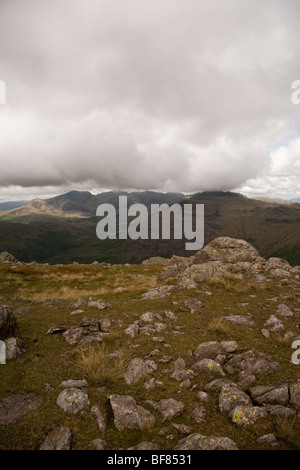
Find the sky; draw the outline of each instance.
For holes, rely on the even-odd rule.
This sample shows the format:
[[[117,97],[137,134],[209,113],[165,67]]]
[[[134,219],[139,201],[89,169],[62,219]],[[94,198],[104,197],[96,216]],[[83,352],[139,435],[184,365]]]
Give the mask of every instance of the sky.
[[[112,189],[172,191],[190,193],[215,190],[236,191],[249,196],[268,196],[286,199],[300,196],[300,104],[292,103],[292,83],[300,78],[300,4],[299,0],[120,0],[0,0],[0,79],[6,84],[6,104],[0,104],[0,201],[29,199],[56,195],[73,189],[97,192]]]

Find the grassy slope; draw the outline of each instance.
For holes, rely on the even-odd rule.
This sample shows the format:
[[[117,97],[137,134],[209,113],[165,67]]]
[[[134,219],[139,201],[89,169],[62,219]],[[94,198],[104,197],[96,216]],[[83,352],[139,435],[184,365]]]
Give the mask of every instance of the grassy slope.
[[[283,428],[274,418],[258,421],[257,425],[240,429],[218,411],[217,396],[213,394],[210,402],[205,405],[207,418],[205,423],[197,424],[191,418],[191,410],[198,405],[197,394],[208,381],[208,376],[202,374],[192,381],[198,385],[194,391],[179,388],[179,383],[171,379],[163,371],[172,365],[157,362],[165,354],[171,355],[174,360],[182,356],[189,368],[194,361],[187,351],[195,350],[200,342],[215,340],[236,340],[240,347],[262,351],[270,355],[281,364],[281,370],[267,377],[257,377],[257,384],[283,383],[287,380],[297,381],[300,367],[291,364],[291,340],[283,342],[282,337],[274,335],[269,339],[265,339],[260,331],[267,318],[276,311],[277,302],[270,300],[276,296],[279,303],[284,302],[292,309],[299,307],[300,289],[296,284],[279,286],[276,280],[261,286],[242,283],[238,281],[221,283],[201,283],[197,291],[174,291],[170,297],[154,301],[140,300],[141,294],[156,285],[156,278],[162,267],[141,265],[104,267],[96,266],[34,266],[18,265],[14,268],[4,263],[0,268],[0,293],[3,303],[11,303],[15,309],[28,304],[13,297],[35,300],[30,312],[17,315],[21,333],[28,346],[28,352],[0,368],[0,399],[16,393],[34,392],[42,395],[45,401],[42,407],[30,413],[17,423],[0,428],[0,448],[5,449],[38,449],[46,434],[61,423],[70,426],[73,434],[72,449],[88,449],[90,440],[101,437],[93,419],[88,412],[81,417],[67,416],[55,403],[60,390],[59,383],[70,378],[82,378],[76,371],[79,347],[67,344],[61,335],[45,335],[48,328],[59,324],[78,325],[82,317],[109,318],[112,323],[112,333],[104,339],[107,346],[111,352],[121,348],[131,351],[133,356],[143,357],[157,347],[162,351],[154,359],[160,367],[154,376],[163,382],[152,391],[146,391],[142,381],[130,387],[121,382],[114,385],[105,384],[108,389],[104,392],[90,382],[88,390],[91,405],[98,404],[105,406],[109,414],[109,428],[105,437],[108,449],[126,448],[144,440],[156,441],[165,449],[171,448],[183,436],[178,435],[174,441],[169,441],[158,435],[159,430],[168,423],[162,424],[158,413],[156,427],[144,432],[134,431],[118,432],[113,424],[112,415],[107,403],[107,393],[131,394],[142,406],[146,399],[177,398],[187,405],[184,414],[172,421],[192,426],[194,431],[207,435],[230,436],[241,450],[263,448],[256,443],[257,438],[268,432],[274,432],[279,437],[283,438]],[[163,319],[168,326],[165,336],[170,347],[151,342],[151,337],[139,335],[133,339],[124,334],[124,329],[143,313],[150,311],[164,315],[164,310],[172,310],[178,317],[177,326],[183,326],[184,336],[175,336],[170,333],[174,326],[171,319]],[[71,309],[68,303],[81,297],[88,298],[91,294],[112,304],[111,308],[103,311],[93,308],[85,308],[84,314],[70,316]],[[256,322],[253,328],[225,324],[221,317],[225,315],[239,312],[252,314]],[[289,434],[277,448],[287,449],[300,448],[298,420]],[[204,302],[205,306],[197,315],[182,310],[185,298],[196,297]],[[284,320],[287,330],[297,331],[298,321],[296,316]],[[62,298],[66,300],[50,306],[41,302],[49,297]],[[45,383],[52,383],[54,391],[45,391]],[[126,288],[124,292],[117,292],[119,287]],[[238,303],[249,303],[244,308]],[[214,294],[206,295],[207,290]]]

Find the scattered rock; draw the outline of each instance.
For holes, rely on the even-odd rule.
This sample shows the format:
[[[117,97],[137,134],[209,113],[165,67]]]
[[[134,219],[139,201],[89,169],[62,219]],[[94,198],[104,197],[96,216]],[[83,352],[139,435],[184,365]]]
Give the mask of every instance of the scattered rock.
[[[248,325],[253,326],[255,323],[252,316],[248,314],[249,315],[232,315],[234,314],[226,316],[225,315],[225,319],[237,325]]]
[[[70,450],[72,439],[71,431],[69,427],[65,426],[61,426],[61,427],[54,429],[51,433],[47,435],[46,439],[40,447],[40,450]]]
[[[127,429],[136,429],[142,431],[150,428],[154,426],[156,421],[155,417],[148,411],[136,403],[136,402],[131,396],[115,395],[110,395],[109,398],[112,409],[114,416],[114,423],[118,431],[123,431]]]
[[[295,383],[291,385],[290,385],[289,389],[290,393],[290,404],[296,408],[298,410],[300,410],[300,383]]]
[[[267,320],[264,325],[265,329],[269,330],[267,331],[277,332],[281,332],[285,330],[284,324],[283,324],[281,320],[279,320],[276,316],[272,314]]]
[[[218,342],[214,341],[210,341],[210,342],[201,343],[197,348],[194,353],[195,358],[198,360],[205,359],[205,358],[212,359],[216,359],[217,356],[222,353],[222,348],[220,344]]]
[[[3,399],[0,403],[0,425],[8,425],[16,422],[20,420],[24,416],[31,411],[37,409],[41,406],[43,402],[43,398],[40,396],[32,393],[25,395],[12,395],[7,398]]]
[[[210,372],[214,374],[224,376],[225,374],[221,366],[215,361],[211,359],[206,358],[193,364],[192,368],[197,370],[201,372]]]
[[[279,304],[277,308],[277,314],[281,316],[286,317],[293,316],[293,312],[284,304]]]
[[[271,386],[258,386],[250,388],[249,390],[251,398],[254,404],[259,405],[264,405],[268,404],[277,405],[287,405],[289,401],[289,390],[287,385],[283,385],[278,387],[270,385]]]
[[[204,303],[198,299],[196,298],[188,298],[190,299],[186,299],[184,303],[186,307],[187,307],[190,309],[191,313],[199,312],[204,306]]]
[[[170,420],[182,414],[185,408],[185,406],[183,403],[172,398],[168,398],[170,399],[162,399],[158,402],[147,400],[146,404],[148,404],[154,409],[158,411],[162,414],[162,423],[168,420]]]
[[[4,306],[0,307],[0,340],[4,340],[8,338],[15,337],[19,337],[19,331],[16,317],[13,315],[10,308],[4,305]]]
[[[159,286],[161,287],[154,288],[142,295],[141,299],[146,300],[154,300],[161,299],[165,297],[170,295],[172,290],[174,289],[174,286]]]
[[[174,449],[177,450],[189,450],[187,451],[194,450],[239,450],[234,442],[234,441],[227,437],[220,437],[206,436],[196,433],[195,433],[179,441]]]
[[[257,439],[257,443],[261,445],[269,445],[273,447],[278,445],[278,442],[274,434],[272,433],[268,434],[266,434]]]
[[[230,413],[230,417],[233,423],[237,424],[239,426],[243,426],[253,424],[255,423],[257,419],[266,417],[268,413],[266,408],[255,406],[236,406]]]
[[[100,433],[104,435],[107,429],[107,414],[105,410],[104,409],[100,409],[98,405],[96,405],[91,408],[91,413],[94,417],[96,420],[98,428],[100,432]]]
[[[74,388],[69,388],[63,390],[59,395],[56,402],[59,407],[63,409],[67,414],[74,415],[80,414],[88,410],[90,405],[90,400],[89,400],[87,392],[80,389]]]
[[[0,263],[17,263],[18,261],[13,255],[6,251],[4,251],[0,253]]]
[[[206,412],[204,407],[203,406],[201,407],[197,407],[192,410],[192,416],[195,421],[199,424],[206,420]]]
[[[67,327],[63,325],[61,326],[57,326],[51,327],[47,330],[46,334],[58,334],[63,333],[67,331]]]
[[[107,443],[103,440],[99,438],[97,439],[93,439],[95,440],[90,441],[90,445],[93,449],[98,450],[105,450],[106,444]]]
[[[130,361],[126,372],[124,375],[127,385],[131,385],[134,384],[146,376],[157,370],[157,366],[155,362],[151,360],[144,360],[139,358],[135,358]]]
[[[249,350],[243,353],[234,355],[226,364],[224,368],[227,373],[232,374],[238,372],[243,371],[248,374],[252,374],[255,375],[260,374],[267,375],[279,369],[279,364],[271,359],[272,358],[261,352],[254,350]]]
[[[232,386],[223,386],[219,395],[219,408],[222,413],[229,413],[233,409],[239,405],[252,405],[251,401],[248,395],[236,387]]]
[[[87,381],[83,379],[82,380],[74,379],[70,379],[63,381],[60,385],[60,387],[65,388],[78,388],[78,389],[87,387]]]
[[[133,447],[128,448],[127,450],[159,450],[160,448],[161,447],[157,444],[149,441],[144,441],[146,442],[142,442]]]
[[[192,428],[184,424],[181,424],[171,423],[174,428],[178,431],[178,433],[185,435],[191,434],[192,432]]]

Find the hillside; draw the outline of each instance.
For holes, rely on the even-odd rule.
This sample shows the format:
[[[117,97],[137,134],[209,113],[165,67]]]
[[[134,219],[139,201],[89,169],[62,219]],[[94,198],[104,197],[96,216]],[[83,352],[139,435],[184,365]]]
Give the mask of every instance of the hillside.
[[[206,449],[275,450],[300,449],[300,396],[298,352],[293,344],[299,337],[300,287],[300,267],[291,267],[286,261],[274,258],[267,261],[247,242],[224,237],[216,239],[193,257],[149,260],[142,265],[88,265],[48,266],[19,263],[6,253],[0,260],[0,338],[6,345],[6,363],[0,366],[4,372],[0,382],[0,450],[70,449],[75,450],[103,449],[198,450]]]
[[[102,203],[112,203],[117,209],[119,195],[128,195],[128,205],[137,202],[143,203],[148,207],[153,203],[172,203],[176,202],[193,204],[202,203],[205,207],[205,244],[219,236],[229,236],[249,241],[266,257],[277,256],[286,259],[293,265],[300,263],[300,204],[281,204],[251,199],[236,193],[224,192],[206,192],[194,194],[188,198],[181,194],[173,193],[138,192],[133,193],[109,192],[93,196],[90,192],[73,192],[43,201],[37,201],[5,213],[0,214],[0,250],[12,252],[18,259],[27,262],[31,261],[55,263],[69,263],[75,261],[89,264],[95,260],[110,262],[135,263],[151,256],[162,256],[169,257],[174,254],[185,256],[192,254],[185,251],[185,240],[110,240],[100,241],[95,233],[98,220],[95,215],[97,206]]]

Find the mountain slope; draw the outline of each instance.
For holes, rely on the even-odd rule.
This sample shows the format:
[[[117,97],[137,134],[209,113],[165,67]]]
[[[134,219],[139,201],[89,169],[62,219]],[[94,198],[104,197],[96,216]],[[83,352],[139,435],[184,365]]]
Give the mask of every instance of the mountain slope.
[[[139,262],[151,256],[161,256],[170,257],[174,254],[189,256],[194,252],[184,250],[186,240],[99,240],[96,235],[96,226],[99,218],[95,216],[97,205],[106,202],[118,206],[119,195],[127,195],[129,205],[135,202],[143,203],[149,208],[151,203],[172,203],[181,201],[181,205],[187,202],[194,205],[198,203],[205,204],[205,244],[220,236],[227,236],[244,239],[252,243],[264,257],[278,256],[287,259],[292,265],[300,264],[300,203],[286,205],[250,199],[242,195],[229,192],[206,192],[194,194],[188,198],[181,194],[173,193],[137,192],[132,193],[118,192],[107,192],[95,196],[87,192],[72,191],[66,194],[10,211],[10,220],[4,217],[0,223],[0,251],[10,251],[20,260],[56,263],[70,263],[74,261],[89,263],[95,260],[115,263]],[[30,212],[30,207],[36,211]]]

